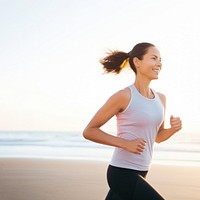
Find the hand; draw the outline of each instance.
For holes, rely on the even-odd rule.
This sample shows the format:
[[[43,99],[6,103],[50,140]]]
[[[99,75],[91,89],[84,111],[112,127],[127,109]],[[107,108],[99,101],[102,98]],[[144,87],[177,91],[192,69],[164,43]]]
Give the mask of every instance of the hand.
[[[175,132],[179,131],[182,127],[182,122],[179,117],[173,117],[173,115],[170,116],[170,121],[171,129]]]
[[[124,149],[132,153],[139,154],[141,154],[144,150],[146,145],[146,141],[144,139],[140,138],[132,140],[127,140],[126,144]]]

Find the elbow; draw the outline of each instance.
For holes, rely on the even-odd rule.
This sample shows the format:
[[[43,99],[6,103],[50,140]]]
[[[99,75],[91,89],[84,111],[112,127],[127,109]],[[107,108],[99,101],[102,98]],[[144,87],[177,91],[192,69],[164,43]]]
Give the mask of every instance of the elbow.
[[[158,145],[160,143],[164,140],[162,140],[162,135],[161,137],[160,130],[157,134],[155,141]]]
[[[158,144],[162,142],[159,140],[154,141]]]
[[[96,129],[98,128],[95,127],[87,126],[84,130],[82,134],[85,139],[92,141],[96,141],[97,137],[98,139],[96,132],[97,134]]]
[[[83,132],[83,136],[84,138],[89,140],[90,139],[89,134],[90,136],[88,129],[86,127]]]
[[[162,142],[163,141],[158,138],[156,138],[155,142],[158,144]]]

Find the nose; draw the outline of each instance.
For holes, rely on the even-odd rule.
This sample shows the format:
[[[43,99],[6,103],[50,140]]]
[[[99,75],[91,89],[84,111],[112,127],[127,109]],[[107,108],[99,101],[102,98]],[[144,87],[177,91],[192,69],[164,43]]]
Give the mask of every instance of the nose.
[[[162,66],[161,60],[158,60],[157,65],[161,70]]]

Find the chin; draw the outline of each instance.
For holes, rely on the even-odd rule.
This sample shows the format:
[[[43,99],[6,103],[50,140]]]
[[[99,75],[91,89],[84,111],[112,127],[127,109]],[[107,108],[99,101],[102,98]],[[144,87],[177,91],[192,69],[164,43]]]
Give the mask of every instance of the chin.
[[[160,77],[153,77],[152,80],[156,80]]]

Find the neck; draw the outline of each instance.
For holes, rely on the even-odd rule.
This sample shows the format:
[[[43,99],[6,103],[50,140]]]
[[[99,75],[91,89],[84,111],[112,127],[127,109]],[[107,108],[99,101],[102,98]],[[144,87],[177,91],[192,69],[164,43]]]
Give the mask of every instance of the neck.
[[[139,81],[137,78],[134,83],[135,86],[140,94],[145,97],[150,99],[154,98],[154,94],[150,88],[150,81],[145,81],[147,82],[143,81]]]

